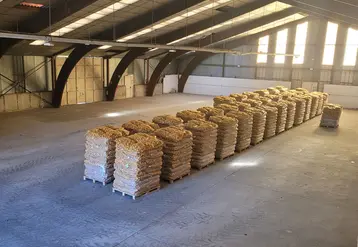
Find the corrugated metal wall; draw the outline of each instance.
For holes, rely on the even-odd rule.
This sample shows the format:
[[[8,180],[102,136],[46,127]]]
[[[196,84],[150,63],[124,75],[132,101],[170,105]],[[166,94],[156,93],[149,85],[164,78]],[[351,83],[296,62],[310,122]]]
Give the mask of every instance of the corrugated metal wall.
[[[308,29],[305,52],[305,62],[301,65],[292,65],[292,58],[286,57],[286,62],[284,65],[280,64],[274,64],[274,56],[269,56],[267,64],[256,64],[257,55],[237,56],[228,54],[224,56],[220,54],[211,57],[204,61],[194,70],[193,75],[206,76],[213,76],[238,78],[276,80],[291,81],[293,86],[300,86],[304,81],[314,82],[334,84],[353,85],[358,85],[358,65],[352,68],[342,66],[345,47],[345,35],[348,27],[340,23],[335,52],[334,66],[322,66],[322,60],[323,48],[327,22],[323,20],[309,21]],[[244,52],[257,51],[258,40],[255,40],[235,49]],[[288,38],[287,49],[291,46],[292,51],[293,49],[296,29],[296,25],[288,29]],[[269,52],[275,52],[276,33],[270,34]],[[179,71],[182,72],[188,62],[188,58],[180,61]]]

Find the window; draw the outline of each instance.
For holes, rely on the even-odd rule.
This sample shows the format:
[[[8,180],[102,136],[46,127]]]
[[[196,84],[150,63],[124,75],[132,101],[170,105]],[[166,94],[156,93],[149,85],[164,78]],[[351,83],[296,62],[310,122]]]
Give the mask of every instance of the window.
[[[267,53],[268,51],[269,39],[269,35],[262,37],[259,39],[258,50],[259,53]],[[257,57],[257,63],[267,63],[267,54],[258,54]]]
[[[307,34],[308,26],[308,22],[306,22],[298,25],[297,24],[296,33],[294,50],[294,54],[296,55],[298,55],[293,57],[293,64],[302,64],[304,63],[304,59],[306,43]]]
[[[275,51],[276,53],[285,54],[286,52],[287,41],[288,29],[284,29],[284,30],[278,32],[277,35],[276,43],[276,47]],[[275,55],[275,60],[273,61],[277,64],[284,64],[285,62],[285,56],[283,55]]]
[[[338,24],[328,22],[326,34],[324,51],[323,55],[323,59],[322,64],[325,65],[333,65],[334,59],[335,47],[337,35],[338,28]]]
[[[356,61],[358,44],[358,30],[355,30],[351,28],[348,29],[347,38],[345,52],[343,64],[345,66],[354,66],[356,65]]]

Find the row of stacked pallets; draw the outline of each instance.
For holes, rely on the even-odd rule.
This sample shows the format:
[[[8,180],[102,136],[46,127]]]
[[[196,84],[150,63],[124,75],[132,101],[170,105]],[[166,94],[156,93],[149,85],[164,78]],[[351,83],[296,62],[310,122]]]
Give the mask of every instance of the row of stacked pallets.
[[[84,180],[88,179],[106,184],[113,182],[113,192],[117,191],[135,198],[160,188],[160,180],[164,180],[170,183],[189,175],[192,168],[200,170],[214,163],[216,159],[222,160],[247,149],[308,120],[322,113],[324,107],[327,103],[327,94],[317,92],[311,93],[303,89],[288,90],[282,86],[227,96],[218,96],[214,98],[213,106],[202,107],[196,110],[183,110],[174,115],[163,115],[154,117],[151,122],[140,120],[132,120],[120,126],[103,126],[90,130],[86,134]],[[338,117],[338,110],[332,106],[327,116]]]

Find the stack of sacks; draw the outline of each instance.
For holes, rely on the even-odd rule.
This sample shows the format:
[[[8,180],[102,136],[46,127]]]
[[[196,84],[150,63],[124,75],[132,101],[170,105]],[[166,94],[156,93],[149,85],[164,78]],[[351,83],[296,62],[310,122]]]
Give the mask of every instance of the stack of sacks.
[[[277,89],[282,93],[288,91],[288,88],[287,88],[283,86],[276,86],[276,90]]]
[[[126,194],[132,196],[134,200],[135,197],[143,195],[153,190],[160,188],[160,179],[162,166],[163,146],[163,142],[154,136],[142,133],[138,133],[133,135],[116,139],[116,157],[114,165],[115,170],[114,175],[115,179],[113,185],[113,191],[120,191],[123,195]]]
[[[261,96],[262,97],[264,97],[270,94],[268,90],[263,89],[261,90],[257,90],[253,92]]]
[[[269,98],[267,97],[262,97],[261,95],[258,100],[262,102],[262,104],[266,105],[267,104],[273,101]]]
[[[324,106],[320,124],[321,127],[330,127],[335,128],[339,126],[339,122],[343,109],[341,105],[335,104],[328,104]]]
[[[252,134],[253,124],[253,115],[250,114],[246,112],[238,111],[232,111],[228,113],[225,115],[229,117],[236,118],[237,119],[239,124],[238,127],[237,139],[235,151],[240,152],[244,150],[250,146]]]
[[[266,89],[268,90],[267,91],[272,95],[278,95],[282,92],[277,88],[271,87]]]
[[[262,103],[263,102],[259,101],[259,97],[255,98],[257,99],[248,99],[242,102],[245,103],[249,104],[253,107],[257,107],[262,105]]]
[[[182,126],[183,124],[183,120],[180,118],[170,115],[162,115],[154,117],[152,121],[156,124],[161,128],[172,126]]]
[[[224,110],[219,108],[211,107],[200,107],[202,108],[198,108],[197,110],[205,114],[205,119],[208,120],[212,116],[224,116]]]
[[[161,178],[171,183],[175,180],[184,176],[190,174],[191,167],[190,162],[191,162],[192,150],[193,141],[191,132],[183,129],[183,127],[175,126],[168,127],[162,128],[156,131],[156,136],[164,143],[163,152],[163,166],[161,172]]]
[[[251,104],[246,103],[242,102],[238,102],[237,105],[239,110],[242,111],[247,108],[251,108]]]
[[[248,97],[248,99],[257,99],[260,95],[256,93],[252,92],[244,92],[242,93]]]
[[[160,128],[157,124],[148,122],[143,120],[132,120],[128,122],[123,124],[122,127],[130,132],[130,134],[140,133],[144,133],[154,135],[155,130]]]
[[[217,130],[218,126],[214,123],[208,121],[202,120],[191,120],[184,125],[186,129],[193,133],[193,150],[191,162],[191,167],[198,169],[201,169],[214,162],[215,158],[215,154],[217,139]]]
[[[223,110],[225,114],[230,111],[237,110],[238,110],[238,106],[237,105],[221,104],[216,106],[215,107]]]
[[[221,160],[225,158],[234,154],[235,152],[235,148],[238,131],[238,123],[237,119],[226,116],[211,116],[208,120],[218,125],[217,134],[217,141],[215,157]]]
[[[235,93],[237,94],[232,94],[229,96],[235,98],[237,102],[242,102],[242,101],[247,99],[248,98],[247,95],[241,94]]]
[[[317,94],[313,93],[310,94],[311,98],[312,102],[311,100],[310,118],[311,118],[315,117],[317,114],[318,106],[319,102],[319,98],[320,98]]]
[[[299,125],[303,123],[304,115],[305,115],[306,105],[306,101],[299,97],[295,96],[287,99],[288,101],[292,101],[296,103],[296,108],[294,121],[294,125]]]
[[[305,95],[300,95],[300,97],[304,99],[306,103],[306,107],[304,117],[304,121],[306,121],[310,119],[311,106],[312,102],[312,97],[308,94],[303,94]]]
[[[263,140],[266,122],[266,111],[259,109],[251,107],[252,108],[248,108],[244,109],[244,112],[251,114],[253,117],[253,124],[251,140],[251,144],[254,145],[258,144],[259,143]],[[240,122],[239,125],[240,127]]]
[[[291,92],[287,92],[289,91],[285,92],[282,92],[281,95],[283,100],[288,100],[286,99],[290,98],[295,95],[296,94],[294,94]]]
[[[288,107],[286,103],[282,101],[278,101],[280,102],[272,102],[267,104],[267,106],[269,106],[277,108],[278,112],[277,119],[276,134],[278,134],[284,131],[285,131],[286,127],[287,115],[287,109]]]
[[[103,126],[87,131],[86,135],[85,152],[85,159],[84,164],[85,168],[84,173],[84,179],[90,179],[106,184],[113,181],[113,176],[114,168],[113,166],[115,158],[115,142],[116,138],[124,137],[129,135],[129,132],[124,129],[111,126]]]
[[[183,110],[185,111],[181,111],[176,114],[177,117],[181,118],[184,122],[185,123],[191,120],[205,120],[205,114],[199,111],[193,110]]]
[[[281,101],[287,105],[287,116],[286,121],[285,130],[291,129],[293,127],[295,118],[296,106],[296,102],[294,101],[283,100]]]
[[[217,105],[225,104],[236,105],[236,101],[237,102],[235,98],[227,96],[216,96],[216,98],[215,96],[213,100],[214,102],[214,106],[219,106]]]
[[[276,107],[266,106],[268,105],[263,105],[259,107],[258,108],[263,110],[266,111],[266,122],[264,134],[264,139],[267,139],[272,137],[276,135],[277,121],[278,111]]]
[[[321,115],[323,110],[324,98],[324,97],[323,93],[319,92],[314,92],[313,94],[317,95],[318,97],[318,104],[317,109],[316,116],[319,115]]]

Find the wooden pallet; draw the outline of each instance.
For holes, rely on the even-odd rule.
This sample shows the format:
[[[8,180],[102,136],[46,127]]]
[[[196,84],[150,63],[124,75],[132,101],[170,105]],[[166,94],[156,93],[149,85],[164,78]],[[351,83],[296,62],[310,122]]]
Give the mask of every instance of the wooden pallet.
[[[240,150],[236,150],[235,152],[237,153],[241,153],[251,148],[251,145],[245,148]]]
[[[96,182],[100,183],[104,186],[107,184],[111,183],[112,181],[113,183],[114,178],[106,182],[99,181],[94,179],[88,178],[85,176],[83,176],[83,180],[85,181],[88,180],[92,180],[93,183],[97,183]]]
[[[235,151],[234,153],[228,155],[224,157],[222,157],[216,158],[221,161],[227,158],[231,157],[235,155]]]
[[[200,167],[192,167],[195,169],[199,170],[199,171],[208,167],[213,164],[215,164],[215,159],[214,161],[204,166]]]
[[[160,186],[156,188],[154,188],[151,190],[139,195],[131,195],[121,191],[114,188],[112,188],[112,191],[113,193],[118,192],[122,193],[122,196],[128,196],[132,197],[133,200],[136,200],[137,197],[142,197],[140,196],[146,195],[150,193],[154,192],[160,189]]]
[[[161,179],[168,182],[171,184],[175,182],[175,181],[182,180],[184,177],[189,176],[190,176],[190,172],[188,172],[188,173],[181,176],[175,179]]]
[[[331,128],[335,129],[339,127],[339,125],[335,126],[325,125],[321,125],[321,124],[318,126],[326,128]]]
[[[251,145],[251,146],[255,146],[263,142],[263,140],[260,141],[256,143],[252,144]]]

